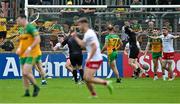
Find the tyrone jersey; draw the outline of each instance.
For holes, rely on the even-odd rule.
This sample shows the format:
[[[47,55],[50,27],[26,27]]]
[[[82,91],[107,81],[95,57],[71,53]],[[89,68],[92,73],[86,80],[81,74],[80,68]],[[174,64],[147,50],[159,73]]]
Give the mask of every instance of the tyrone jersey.
[[[21,33],[19,37],[20,43],[19,42],[19,47],[21,51],[20,53],[20,57],[25,57],[24,54],[24,53],[29,46],[31,46],[34,41],[34,37],[38,35],[39,35],[39,34],[36,28],[31,24],[27,24],[27,26],[23,29],[25,30],[21,30]],[[30,57],[36,57],[42,54],[40,47],[40,44],[37,45],[31,50],[29,58]]]
[[[64,54],[66,58],[69,58],[69,48],[67,44],[66,45],[62,47],[62,44],[60,43],[58,43],[54,46],[57,47],[59,49],[63,49],[62,53]]]
[[[105,41],[106,39],[107,49],[107,53],[110,54],[114,51],[117,51],[120,46],[120,39],[118,35],[114,34],[110,34],[106,36]]]
[[[173,38],[174,36],[170,34],[166,35],[168,36],[161,35],[160,38],[162,39],[163,47],[163,52],[169,53],[170,52],[174,52],[173,42]]]
[[[152,52],[162,52],[162,39],[158,38],[160,39],[152,39],[150,38],[149,40],[151,47]]]
[[[102,60],[101,50],[100,49],[100,45],[97,37],[95,32],[91,29],[88,29],[84,36],[83,40],[85,43],[86,49],[88,53],[88,57],[89,59],[89,55],[92,49],[91,46],[92,43],[95,43],[97,47],[96,51],[94,55],[91,60],[92,61],[98,61]]]

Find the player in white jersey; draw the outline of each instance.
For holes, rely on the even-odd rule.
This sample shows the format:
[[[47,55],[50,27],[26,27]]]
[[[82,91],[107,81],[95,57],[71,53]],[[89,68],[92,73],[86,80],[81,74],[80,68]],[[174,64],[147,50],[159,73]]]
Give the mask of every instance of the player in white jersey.
[[[62,48],[61,41],[62,39],[63,41],[64,35],[58,35],[58,43],[54,46],[53,47],[53,42],[50,42],[51,46],[51,48],[53,51],[62,50],[62,53],[65,55],[66,59],[66,66],[65,64],[66,68],[67,69],[71,72],[73,71],[73,70],[69,57],[69,49],[68,45],[66,45],[63,47]]]
[[[86,60],[86,64],[85,68],[84,79],[86,82],[88,88],[92,96],[93,97],[97,97],[96,94],[95,90],[93,86],[93,84],[98,84],[102,85],[107,86],[108,90],[109,88],[110,93],[112,93],[113,86],[111,81],[104,80],[99,78],[95,78],[94,75],[96,72],[100,67],[103,61],[103,59],[101,53],[100,46],[96,34],[93,30],[89,28],[89,24],[87,18],[80,18],[77,22],[78,26],[80,30],[80,31],[84,33],[84,36],[83,40],[79,39],[76,34],[72,34],[72,35],[80,46],[85,47],[88,54],[88,56]]]
[[[162,39],[163,49],[162,65],[163,73],[163,80],[167,80],[166,79],[164,71],[165,69],[169,71],[170,75],[169,81],[174,80],[174,79],[176,75],[176,73],[173,73],[172,64],[174,60],[174,53],[175,53],[173,45],[173,39],[179,38],[180,36],[175,36],[169,33],[168,29],[167,27],[163,27],[162,32],[163,35],[156,37],[149,36],[150,38],[154,38],[155,39],[160,38]]]
[[[140,77],[142,74],[145,74],[146,77],[149,77],[148,73],[146,73],[146,71],[140,65],[138,61],[138,58],[136,58],[135,62],[138,65],[138,67],[140,67],[140,69],[141,69],[142,73],[140,74]],[[130,54],[130,48],[129,48],[129,43],[126,44],[125,46],[124,53],[125,55],[128,55],[128,59]],[[139,48],[140,52],[144,52],[141,50],[140,43],[137,41],[137,46]],[[135,71],[133,73],[132,77],[136,78],[134,74],[135,74]],[[133,68],[133,67],[132,68]],[[134,69],[135,70],[135,69]]]

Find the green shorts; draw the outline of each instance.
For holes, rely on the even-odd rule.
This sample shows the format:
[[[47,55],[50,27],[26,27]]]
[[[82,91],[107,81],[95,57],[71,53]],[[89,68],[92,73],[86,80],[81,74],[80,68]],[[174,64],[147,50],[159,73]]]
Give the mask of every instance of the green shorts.
[[[152,52],[152,58],[155,59],[162,57],[162,52]]]
[[[116,60],[118,53],[116,52],[112,52],[112,53],[108,55],[108,60],[110,63],[115,60]]]
[[[40,55],[36,57],[26,57],[20,58],[20,63],[21,65],[28,64],[34,64],[40,62],[41,62],[41,55]]]

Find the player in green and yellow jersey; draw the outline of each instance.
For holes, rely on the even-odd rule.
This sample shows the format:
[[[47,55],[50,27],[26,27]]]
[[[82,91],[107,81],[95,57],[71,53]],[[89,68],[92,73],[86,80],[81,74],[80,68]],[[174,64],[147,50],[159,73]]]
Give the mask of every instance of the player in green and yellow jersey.
[[[122,44],[122,43],[118,35],[116,34],[112,25],[109,25],[108,27],[108,31],[109,35],[106,36],[105,41],[106,39],[105,44],[102,50],[102,54],[107,48],[108,60],[108,62],[111,68],[115,74],[115,75],[117,79],[117,81],[115,82],[120,83],[121,81],[118,70],[116,64],[116,59],[118,54],[118,50]]]
[[[47,85],[46,76],[46,74],[42,66],[42,60],[41,59],[39,60],[35,63],[35,68],[39,73],[40,75],[42,80],[41,81],[42,86],[43,85]],[[24,30],[24,28],[22,27],[18,27],[18,34],[23,34]],[[41,57],[40,55],[39,57]]]
[[[32,83],[34,88],[33,93],[33,97],[36,97],[38,94],[40,90],[40,89],[37,85],[36,81],[32,73],[32,68],[35,64],[37,62],[40,60],[42,52],[41,53],[40,44],[40,38],[39,34],[37,30],[32,24],[28,23],[28,22],[25,15],[20,15],[17,19],[17,23],[18,25],[23,27],[24,28],[22,32],[22,34],[20,34],[19,39],[20,42],[18,48],[16,52],[16,54],[18,54],[20,58],[20,62],[22,70],[23,80],[25,91],[24,97],[25,96],[30,96],[29,89],[29,80]]]
[[[162,62],[162,39],[158,38],[160,39],[151,39],[151,37],[148,41],[144,57],[146,57],[146,55],[150,47],[151,47],[153,61],[154,67],[153,66],[154,70],[154,80],[157,80],[158,78],[157,74],[158,64],[158,60],[159,60],[161,64]],[[158,28],[154,28],[152,31],[152,35],[154,36],[158,36],[160,31],[159,30]]]

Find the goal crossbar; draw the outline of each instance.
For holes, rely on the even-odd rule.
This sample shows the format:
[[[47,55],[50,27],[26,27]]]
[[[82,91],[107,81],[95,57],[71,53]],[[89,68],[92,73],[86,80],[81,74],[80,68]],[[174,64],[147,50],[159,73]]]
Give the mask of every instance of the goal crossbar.
[[[26,5],[25,8],[180,8],[180,5],[123,5],[119,6],[117,5],[113,6],[107,5]]]

